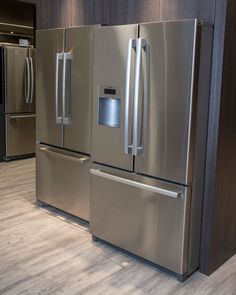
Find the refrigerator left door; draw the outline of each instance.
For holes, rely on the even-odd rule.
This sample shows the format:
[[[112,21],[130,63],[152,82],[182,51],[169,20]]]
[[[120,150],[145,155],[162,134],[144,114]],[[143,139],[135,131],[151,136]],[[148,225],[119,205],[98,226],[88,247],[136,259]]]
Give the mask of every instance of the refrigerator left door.
[[[35,115],[31,114],[10,114],[6,116],[6,158],[11,157],[26,155],[35,153]]]
[[[62,115],[62,68],[62,59],[59,60],[59,56],[64,50],[64,39],[65,29],[55,29],[53,30],[46,30],[38,31],[36,35],[37,43],[37,69],[36,78],[37,82],[36,89],[36,107],[37,111],[36,128],[36,137],[38,141],[56,146],[63,146],[63,127],[61,119]]]
[[[28,95],[29,76],[28,55],[28,48],[9,47],[5,47],[4,51],[5,69],[5,113],[20,113],[29,112]]]

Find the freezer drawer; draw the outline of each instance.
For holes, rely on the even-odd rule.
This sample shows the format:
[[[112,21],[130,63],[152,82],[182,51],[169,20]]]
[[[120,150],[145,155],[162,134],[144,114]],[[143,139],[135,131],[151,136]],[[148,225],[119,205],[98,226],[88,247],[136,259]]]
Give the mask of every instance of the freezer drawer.
[[[38,200],[46,203],[83,219],[89,220],[90,194],[90,177],[89,173],[90,163],[90,158],[86,156],[43,145],[37,145],[36,164],[36,196]]]
[[[191,189],[181,186],[170,184],[134,174],[100,166],[91,168],[91,220],[90,227],[92,235],[111,243],[181,275],[187,273],[188,234],[190,193]]]
[[[35,114],[10,114],[6,116],[6,157],[9,157],[25,155],[35,153]]]

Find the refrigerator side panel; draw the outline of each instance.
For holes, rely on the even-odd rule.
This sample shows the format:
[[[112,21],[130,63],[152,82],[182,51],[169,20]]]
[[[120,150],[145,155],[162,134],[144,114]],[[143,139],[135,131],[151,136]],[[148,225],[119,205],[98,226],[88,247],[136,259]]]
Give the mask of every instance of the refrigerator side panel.
[[[37,82],[36,87],[36,108],[37,112],[36,127],[36,137],[38,141],[56,146],[62,146],[63,142],[63,128],[61,123],[58,123],[57,118],[62,116],[62,59],[58,63],[58,71],[56,71],[57,57],[57,53],[63,53],[64,49],[64,29],[56,29],[54,30],[47,30],[37,31],[36,35],[37,41],[37,70],[36,78]],[[58,74],[58,88],[56,85],[56,77]],[[58,114],[56,111],[56,103],[58,106]],[[57,88],[58,94],[56,98],[56,88]]]
[[[92,160],[100,163],[128,170],[133,170],[132,155],[124,153],[125,112],[126,76],[128,48],[129,39],[135,39],[137,36],[138,25],[126,25],[128,26],[105,27],[99,28],[95,30],[94,41],[94,58],[93,93],[93,112],[92,135]],[[129,135],[130,145],[131,141],[132,126],[131,122],[132,116],[132,106],[134,71],[135,50],[132,49],[131,67],[130,92]]]
[[[92,86],[93,54],[93,37],[94,27],[80,27],[78,28],[72,28],[66,29],[66,45],[65,52],[70,55],[67,56],[66,73],[66,86],[65,113],[66,120],[65,121],[64,143],[64,147],[68,149],[88,154],[91,152],[91,133],[92,99]]]
[[[30,100],[29,102],[30,112],[35,113],[36,109],[36,49],[29,49],[30,68],[31,83],[30,88]]]
[[[28,83],[27,76],[27,68],[26,59],[28,56],[28,48],[8,47],[4,47],[5,69],[5,113],[20,113],[29,112],[29,106],[26,100]]]
[[[186,184],[191,183],[192,179],[191,174],[191,156],[192,148],[190,145],[193,126],[191,125],[193,113],[193,88],[197,25],[197,20],[189,20],[185,21],[177,21],[162,23],[140,25],[140,37],[147,41],[147,50],[142,54],[143,64],[147,61],[148,75],[147,82],[147,107],[143,119],[144,128],[142,133],[139,126],[139,135],[140,145],[143,140],[143,151],[136,157],[135,166],[135,171],[144,174],[179,183]],[[142,102],[140,94],[139,103],[141,109]]]

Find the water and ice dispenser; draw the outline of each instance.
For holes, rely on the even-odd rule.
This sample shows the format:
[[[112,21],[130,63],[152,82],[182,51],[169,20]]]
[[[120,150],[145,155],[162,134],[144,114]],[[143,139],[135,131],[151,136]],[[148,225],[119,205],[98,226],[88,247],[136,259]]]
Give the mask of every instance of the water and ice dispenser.
[[[101,86],[99,92],[99,117],[98,115],[99,120],[98,124],[104,126],[116,128],[120,128],[121,106],[121,100],[119,97],[119,89],[115,87],[105,86]]]

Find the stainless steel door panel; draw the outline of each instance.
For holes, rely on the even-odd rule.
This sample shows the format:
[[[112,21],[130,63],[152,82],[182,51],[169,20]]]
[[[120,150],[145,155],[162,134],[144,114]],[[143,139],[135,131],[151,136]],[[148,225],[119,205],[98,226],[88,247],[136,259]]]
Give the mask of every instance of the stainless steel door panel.
[[[46,30],[38,31],[36,36],[37,38],[37,73],[36,96],[36,104],[37,112],[36,127],[37,139],[38,141],[57,146],[62,146],[63,142],[63,129],[62,124],[57,124],[56,115],[56,65],[57,53],[63,53],[64,49],[64,37],[65,33],[64,29],[54,29],[52,30]],[[59,114],[62,115],[62,90],[60,85],[62,85],[62,62],[59,62],[58,85],[58,92]]]
[[[181,275],[187,273],[188,233],[188,229],[190,206],[190,188],[169,184],[149,178],[108,168],[95,166],[91,170],[92,175],[91,180],[91,217],[90,230],[93,235],[120,247],[155,263]],[[139,187],[132,184],[139,183]],[[122,178],[124,182],[120,181]]]
[[[26,101],[27,89],[28,86],[26,77],[25,76],[27,69],[26,63],[26,59],[28,56],[28,49],[24,48],[10,47],[5,47],[4,53],[5,57],[5,74],[6,78],[5,82],[6,102],[6,113],[29,112],[29,106]]]
[[[23,155],[35,153],[35,141],[36,143],[35,134],[35,115],[27,113],[28,114],[22,114],[6,115],[6,157],[18,156]]]
[[[90,215],[90,177],[89,173],[90,163],[90,158],[86,156],[69,152],[59,149],[53,148],[43,145],[37,145],[36,170],[36,195],[37,199],[76,216],[89,221]]]
[[[30,67],[31,78],[30,93],[30,100],[29,102],[30,112],[32,112],[32,113],[36,111],[36,75],[36,50],[34,49],[29,49],[29,53]]]
[[[66,45],[65,52],[70,54],[70,59],[67,60],[66,91],[65,118],[66,116],[64,139],[64,147],[68,149],[90,154],[91,144],[91,123],[92,101],[92,78],[93,56],[93,37],[94,27],[81,27],[77,28],[72,28],[66,29]]]
[[[125,154],[124,144],[125,122],[126,75],[129,39],[135,39],[137,36],[138,25],[128,25],[126,26],[106,27],[100,28],[95,30],[94,43],[94,69],[93,92],[93,113],[92,136],[92,153],[93,161],[129,170],[133,170],[133,157],[129,154]],[[112,127],[108,127],[99,123],[99,97],[103,98],[102,90],[110,87],[116,89],[116,95],[113,99],[118,99],[120,103],[119,108],[119,123]],[[131,68],[130,91],[130,104],[129,123],[129,139],[131,142],[132,120],[132,107],[134,72],[135,52],[132,48]],[[106,108],[108,110],[110,105],[112,112],[112,108],[115,104],[110,103]],[[108,103],[109,98],[105,98]]]
[[[194,70],[197,24],[197,20],[187,20],[153,24],[144,24],[140,25],[140,34],[141,38],[147,41],[148,47],[147,51],[148,57],[148,98],[146,118],[143,135],[139,125],[139,138],[144,136],[144,149],[142,153],[136,157],[135,166],[135,171],[148,175],[184,184],[191,183],[192,179],[191,175],[192,157],[193,150],[191,136],[194,135],[193,128],[192,119],[196,110],[193,107],[193,92]],[[145,54],[143,54],[143,63],[145,60]]]

